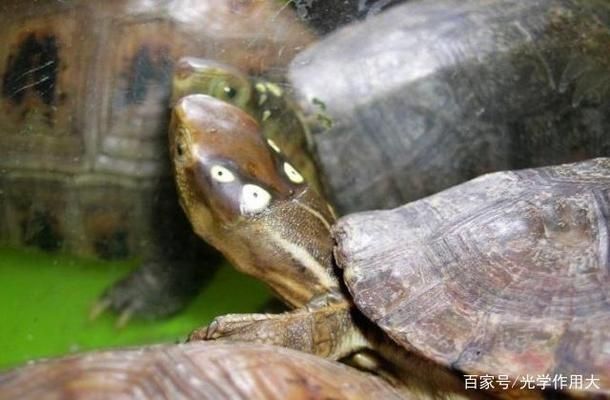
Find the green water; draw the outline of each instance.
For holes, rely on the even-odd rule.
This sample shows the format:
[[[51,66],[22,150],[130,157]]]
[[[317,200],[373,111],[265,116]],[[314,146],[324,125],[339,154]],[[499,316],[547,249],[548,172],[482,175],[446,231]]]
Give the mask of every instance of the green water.
[[[103,290],[136,266],[137,262],[109,262],[81,259],[62,254],[52,255],[36,251],[0,248],[0,369],[11,367],[29,360],[91,349],[161,342],[173,342],[183,340],[192,329],[208,323],[217,315],[233,312],[253,312],[260,308],[269,298],[269,292],[262,284],[240,274],[227,265],[223,266],[191,305],[177,316],[161,321],[132,321],[124,328],[116,328],[116,315],[105,314],[90,322],[88,315],[92,305]]]

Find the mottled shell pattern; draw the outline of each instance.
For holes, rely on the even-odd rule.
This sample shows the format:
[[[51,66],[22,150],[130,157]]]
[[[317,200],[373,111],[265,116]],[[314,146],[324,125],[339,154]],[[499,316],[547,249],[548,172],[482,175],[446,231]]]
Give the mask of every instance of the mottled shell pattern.
[[[338,221],[334,233],[338,241],[337,261],[345,269],[344,279],[359,309],[399,343],[451,368],[473,374],[507,375],[515,379],[522,375],[594,375],[599,388],[610,388],[610,225],[610,158],[600,158],[584,162],[543,168],[488,174],[419,201],[389,211],[375,211],[350,215]]]

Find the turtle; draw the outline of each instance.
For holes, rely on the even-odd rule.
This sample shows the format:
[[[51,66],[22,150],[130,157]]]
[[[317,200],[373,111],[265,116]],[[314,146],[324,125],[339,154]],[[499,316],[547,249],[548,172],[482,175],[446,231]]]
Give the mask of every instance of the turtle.
[[[121,314],[120,323],[132,315],[158,317],[174,313],[196,292],[219,259],[216,253],[200,245],[178,207],[167,156],[166,131],[168,121],[172,71],[179,57],[188,55],[204,57],[233,65],[236,70],[248,75],[269,75],[279,82],[286,65],[296,52],[315,40],[315,35],[297,19],[293,12],[274,2],[224,0],[191,2],[186,0],[171,0],[151,3],[134,0],[100,2],[83,0],[26,2],[7,0],[0,5],[1,37],[5,44],[0,51],[0,244],[12,246],[33,246],[49,251],[64,251],[83,256],[107,259],[140,258],[143,266],[105,292],[93,312],[94,316],[109,306]]]
[[[283,148],[291,160],[312,186],[318,191],[322,190],[318,172],[312,154],[308,149],[311,142],[308,129],[290,96],[286,95],[284,85],[280,82],[276,82],[267,77],[249,76],[228,64],[204,58],[188,56],[180,59],[176,64],[172,81],[172,91],[170,106],[174,105],[179,99],[188,95],[200,93],[207,94],[228,102],[239,107],[254,117],[261,126],[264,136]]]
[[[491,173],[395,209],[350,214],[336,222],[332,208],[322,195],[311,188],[276,143],[264,137],[256,120],[238,107],[207,95],[195,94],[180,98],[173,109],[169,136],[173,167],[181,204],[196,234],[222,252],[239,270],[265,282],[294,311],[278,314],[232,314],[216,318],[210,325],[192,333],[189,340],[233,340],[280,345],[334,359],[353,356],[357,365],[377,371],[396,385],[416,394],[481,396],[480,392],[467,393],[463,379],[467,376],[503,376],[514,384],[522,375],[585,376],[597,380],[597,385],[575,389],[575,396],[610,396],[610,358],[606,350],[610,342],[610,304],[609,300],[610,158],[598,158],[576,163],[520,170]],[[504,392],[498,387],[489,394],[537,398],[543,394],[509,386]]]
[[[325,191],[341,214],[372,208],[387,208],[421,197],[486,172],[561,163],[608,155],[607,83],[608,5],[597,2],[560,1],[524,2],[497,0],[482,2],[415,2],[395,7],[363,23],[343,28],[297,55],[289,69],[290,88],[303,110],[313,138],[312,150],[321,170]],[[278,343],[336,358],[374,347],[399,368],[389,372],[411,387],[422,379],[426,391],[464,389],[463,382],[447,371],[463,374],[473,370],[462,370],[428,353],[429,348],[418,349],[397,341],[383,326],[354,310],[342,279],[327,279],[336,271],[331,258],[333,244],[322,231],[332,228],[335,210],[312,190],[293,198],[295,187],[306,181],[285,151],[272,140],[255,139],[256,122],[225,104],[203,97],[188,97],[178,101],[170,131],[170,142],[182,205],[196,232],[224,254],[239,269],[263,280],[290,306],[300,311],[280,317],[266,315],[222,317],[192,335],[192,339],[232,338]],[[436,30],[442,32],[433,38],[451,38],[445,53],[417,38]],[[424,54],[429,69],[421,76],[418,67],[400,61],[415,54]],[[468,86],[472,65],[482,78],[479,86]],[[260,211],[264,217],[240,220],[237,215],[257,214],[258,206],[265,210],[273,204],[274,211]],[[375,57],[393,46],[386,63],[375,64]],[[497,108],[486,114],[470,107],[485,103]],[[318,347],[311,335],[314,326],[327,346]],[[591,225],[608,223],[604,213],[587,222]],[[352,330],[365,320],[365,340]],[[416,124],[423,116],[432,123],[437,115],[442,124]],[[466,49],[462,57],[451,57],[451,49]],[[605,348],[592,338],[586,344],[595,349]],[[524,86],[501,83],[505,75]],[[455,93],[462,94],[470,103],[454,100]],[[389,286],[388,276],[371,275]],[[253,204],[237,201],[248,193]],[[448,145],[431,152],[433,143]],[[472,47],[483,36],[481,49]],[[581,371],[598,366],[584,363]],[[548,75],[532,74],[542,68]],[[408,117],[416,116],[413,128]],[[344,342],[331,344],[338,337]]]
[[[382,380],[345,366],[292,350],[270,346],[246,344],[189,343],[191,344],[161,345],[130,349],[100,351],[37,362],[0,374],[0,399],[74,399],[117,398],[178,399],[322,399],[367,399],[371,397],[387,399],[406,399],[401,394]]]

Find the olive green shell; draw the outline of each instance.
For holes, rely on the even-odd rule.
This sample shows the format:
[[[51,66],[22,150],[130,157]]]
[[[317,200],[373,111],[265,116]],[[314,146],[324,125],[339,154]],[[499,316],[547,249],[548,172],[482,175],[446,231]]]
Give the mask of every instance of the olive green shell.
[[[248,344],[215,344],[199,342],[181,345],[165,345],[133,349],[96,352],[39,362],[18,368],[0,375],[0,400],[27,399],[173,399],[213,400],[288,399],[406,399],[381,379],[340,364],[295,351],[271,346]]]
[[[603,0],[436,0],[432,1],[411,1],[394,7],[362,23],[345,26],[298,54],[291,64],[289,76],[296,97],[305,111],[312,127],[317,159],[328,192],[341,213],[370,209],[394,207],[436,192],[487,172],[548,165],[610,155],[610,2]]]
[[[344,278],[358,308],[399,344],[443,365],[467,374],[505,376],[520,387],[525,376],[561,376],[569,380],[572,375],[580,375],[585,383],[579,389],[610,396],[610,158],[598,158],[586,162],[541,168],[488,174],[437,194],[392,210],[352,214],[340,220],[335,228],[337,262],[344,270]]]
[[[245,74],[269,74],[279,79],[292,56],[314,38],[296,19],[289,8],[280,12],[281,4],[273,2],[210,0],[197,1],[175,0],[155,2],[136,0],[91,1],[83,0],[26,2],[7,0],[0,5],[0,145],[0,244],[30,244],[49,249],[64,249],[75,253],[111,257],[121,257],[154,253],[159,242],[157,229],[172,232],[172,223],[180,214],[171,182],[166,138],[172,68],[178,58],[187,55],[209,58],[233,65]]]

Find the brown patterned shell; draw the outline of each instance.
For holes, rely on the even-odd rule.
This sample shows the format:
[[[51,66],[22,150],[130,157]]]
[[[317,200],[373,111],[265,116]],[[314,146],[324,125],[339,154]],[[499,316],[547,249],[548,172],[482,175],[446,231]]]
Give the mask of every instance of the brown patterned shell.
[[[358,307],[397,342],[449,367],[471,374],[509,375],[512,379],[548,374],[568,377],[572,374],[597,379],[588,389],[610,393],[610,158],[600,158],[585,162],[551,167],[489,174],[437,194],[392,210],[367,212],[350,215],[340,220],[335,231],[338,244],[336,256],[344,271],[344,277]]]
[[[0,399],[98,399],[102,398],[121,399],[246,399],[366,399],[370,398],[403,399],[392,387],[378,378],[343,365],[300,352],[270,346],[247,344],[215,344],[199,342],[180,345],[167,345],[135,349],[98,352],[39,362],[0,375]]]
[[[19,0],[0,1],[0,111],[0,243],[12,245],[28,244],[52,250],[60,248],[74,253],[105,258],[140,256],[158,250],[159,229],[173,230],[178,213],[168,164],[167,131],[172,68],[179,58],[187,55],[205,58],[232,65],[245,74],[269,74],[279,79],[291,57],[315,38],[289,9],[276,2],[251,0],[168,0],[164,1],[130,0],[93,1],[85,0],[24,2]]]

